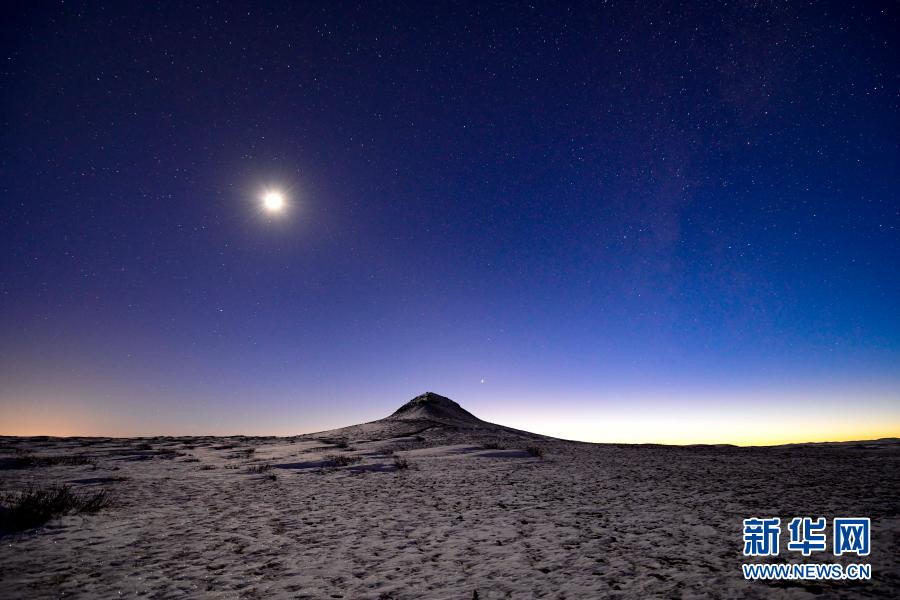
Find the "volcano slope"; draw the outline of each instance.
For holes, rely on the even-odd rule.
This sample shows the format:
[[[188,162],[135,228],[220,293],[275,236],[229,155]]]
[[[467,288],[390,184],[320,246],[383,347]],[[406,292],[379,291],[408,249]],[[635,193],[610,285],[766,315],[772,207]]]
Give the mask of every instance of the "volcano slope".
[[[757,448],[594,444],[562,441],[481,421],[449,398],[424,393],[382,420],[325,432],[286,438],[215,437],[118,439],[108,438],[0,438],[0,492],[8,495],[0,519],[5,529],[0,546],[0,598],[47,598],[175,597],[404,599],[535,598],[757,598],[900,597],[898,486],[900,447],[897,440]],[[775,562],[870,562],[872,581],[752,583],[743,579],[741,520],[753,516],[827,516],[871,516],[873,549],[867,560],[832,556],[830,551],[807,558],[783,551]],[[59,485],[83,495],[109,490],[114,504],[95,513],[65,514],[25,530],[10,509],[27,486]]]

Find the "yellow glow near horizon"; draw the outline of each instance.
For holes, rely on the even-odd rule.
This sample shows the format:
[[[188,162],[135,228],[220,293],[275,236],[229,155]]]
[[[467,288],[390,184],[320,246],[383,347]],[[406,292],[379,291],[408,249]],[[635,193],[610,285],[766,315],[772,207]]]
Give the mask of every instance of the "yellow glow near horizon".
[[[656,396],[622,397],[606,402],[594,401],[548,402],[543,395],[499,401],[489,393],[462,405],[481,419],[536,433],[582,442],[609,443],[776,445],[790,443],[856,441],[900,437],[900,407],[893,390],[869,393],[863,410],[850,410],[863,404],[847,400],[853,396],[839,392],[810,396],[786,392],[776,398],[765,396],[766,403],[752,396],[730,398],[735,403],[723,404],[693,393],[690,404],[686,398],[673,398],[669,405]],[[165,401],[124,385],[100,389],[75,390],[56,385],[30,390],[0,390],[0,404],[4,418],[0,420],[0,435],[95,435],[120,436],[153,435],[293,435],[347,426],[384,417],[394,409],[393,403],[382,403],[379,408],[350,403],[338,412],[323,402],[287,409],[273,399],[270,411],[235,399],[227,416],[220,409],[218,396],[194,394],[178,397],[167,396]]]
[[[795,443],[856,441],[895,437],[900,437],[900,422],[871,415],[865,419],[842,419],[834,415],[805,421],[786,414],[781,418],[749,418],[744,415],[719,415],[708,417],[662,414],[647,416],[612,414],[574,421],[563,416],[505,422],[510,426],[565,439],[598,443],[668,444],[675,445],[706,444],[731,444],[741,446],[763,446]]]
[[[507,411],[476,411],[477,416],[492,422],[563,439],[596,443],[667,444],[676,445],[701,444],[731,444],[739,446],[763,446],[793,443],[859,441],[900,436],[900,419],[894,414],[875,411],[865,417],[831,414],[803,421],[795,411],[785,411],[777,415],[753,417],[733,411],[703,416],[665,411],[650,415],[620,411],[588,413],[576,418],[567,412],[512,417]],[[8,420],[0,424],[0,435],[46,435],[65,436],[94,435],[124,437],[146,435],[293,435],[352,425],[361,420],[383,416],[379,413],[367,414],[363,417],[354,411],[345,415],[303,414],[261,416],[258,421],[249,422],[246,415],[213,423],[208,416],[209,407],[199,409],[176,423],[168,423],[165,417],[155,419],[146,415],[112,415],[86,400],[68,400],[76,405],[68,408],[59,402],[31,402],[11,407]]]

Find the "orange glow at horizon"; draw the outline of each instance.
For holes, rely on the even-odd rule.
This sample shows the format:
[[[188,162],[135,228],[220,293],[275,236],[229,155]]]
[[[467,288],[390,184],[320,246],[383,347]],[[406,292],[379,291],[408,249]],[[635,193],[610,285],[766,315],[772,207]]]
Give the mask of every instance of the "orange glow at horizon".
[[[896,408],[882,407],[868,409],[864,415],[855,415],[838,408],[822,408],[813,414],[796,406],[775,411],[726,408],[719,410],[698,410],[697,406],[654,410],[598,407],[585,412],[574,407],[563,407],[551,413],[544,409],[524,410],[512,413],[495,406],[488,410],[474,410],[475,414],[485,420],[537,433],[570,440],[599,443],[650,443],[679,445],[696,444],[771,445],[812,442],[868,440],[900,436],[900,417]],[[21,403],[17,406],[2,401],[4,417],[0,426],[0,435],[25,436],[88,436],[119,437],[213,435],[270,435],[283,436],[316,432],[380,418],[387,415],[303,411],[289,414],[258,415],[251,421],[239,414],[225,420],[215,420],[210,416],[212,407],[187,414],[178,412],[178,423],[169,421],[174,413],[152,415],[117,415],[104,407],[73,401],[65,403],[33,402]]]
[[[587,418],[577,418],[570,414],[542,415],[538,418],[527,416],[505,423],[517,428],[571,440],[600,443],[668,444],[675,445],[706,444],[730,444],[740,446],[759,446],[799,443],[856,441],[895,437],[900,437],[900,418],[895,414],[872,411],[863,416],[843,416],[830,411],[820,415],[806,415],[802,409],[783,409],[779,411],[760,411],[747,414],[735,409],[713,413],[693,410],[672,411],[656,410],[648,414],[624,411],[613,411],[608,415],[597,414]]]

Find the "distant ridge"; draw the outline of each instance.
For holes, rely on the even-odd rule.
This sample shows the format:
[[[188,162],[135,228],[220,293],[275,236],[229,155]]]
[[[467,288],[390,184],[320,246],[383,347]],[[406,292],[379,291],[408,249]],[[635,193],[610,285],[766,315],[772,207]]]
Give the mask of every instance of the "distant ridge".
[[[432,392],[427,392],[412,399],[386,418],[390,420],[432,420],[446,423],[475,425],[476,424],[488,424],[464,409],[456,402],[448,398]]]

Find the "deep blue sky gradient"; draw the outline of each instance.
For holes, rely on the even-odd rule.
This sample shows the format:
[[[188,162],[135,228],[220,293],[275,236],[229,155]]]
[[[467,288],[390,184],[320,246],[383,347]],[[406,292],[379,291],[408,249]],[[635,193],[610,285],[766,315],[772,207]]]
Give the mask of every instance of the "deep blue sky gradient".
[[[900,433],[900,198],[898,5],[894,2],[782,4],[585,3],[514,6],[286,2],[179,5],[12,3],[3,9],[0,157],[0,404],[10,416],[2,433],[291,433],[382,417],[411,396],[431,388],[500,421],[539,428],[549,406],[561,424],[545,432],[566,435],[577,422],[582,439],[615,439],[604,427],[605,415],[621,413],[634,431],[656,410],[679,423],[711,414],[736,429],[712,441],[746,441],[736,415],[822,405],[836,424],[850,405],[882,433]],[[268,185],[287,190],[291,210],[278,220],[260,214],[258,195]],[[797,438],[838,435],[800,427]]]

